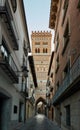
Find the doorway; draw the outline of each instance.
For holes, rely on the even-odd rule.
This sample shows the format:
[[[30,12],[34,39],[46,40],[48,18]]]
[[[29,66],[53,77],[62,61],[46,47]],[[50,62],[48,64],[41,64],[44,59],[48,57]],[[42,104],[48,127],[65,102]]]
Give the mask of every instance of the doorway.
[[[19,104],[19,122],[25,121],[24,120],[24,105],[21,101]]]
[[[10,113],[11,115],[10,110],[10,100],[7,96],[2,93],[0,93],[0,130],[8,130],[9,125],[8,127],[8,125],[10,121]]]

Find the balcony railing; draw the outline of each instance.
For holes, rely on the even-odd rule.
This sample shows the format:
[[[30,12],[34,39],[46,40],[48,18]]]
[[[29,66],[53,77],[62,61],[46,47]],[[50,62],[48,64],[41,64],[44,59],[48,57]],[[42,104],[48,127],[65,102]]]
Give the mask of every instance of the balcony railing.
[[[6,54],[0,50],[0,66],[7,75],[9,76],[13,83],[18,83],[18,69],[11,55],[7,56],[8,55],[4,55]]]
[[[30,96],[28,95],[29,93],[29,91],[27,87],[27,83],[25,81],[23,84],[22,82],[21,89],[21,93],[26,97]]]
[[[15,24],[13,20],[12,14],[9,4],[7,0],[0,0],[0,16],[2,16],[1,19],[2,17],[5,23],[7,28],[7,29],[12,40],[12,46],[14,50],[18,50],[18,35],[17,30]]]
[[[69,90],[73,87],[72,82],[73,84],[75,80],[78,79],[79,75],[80,77],[80,56],[79,56],[71,68],[69,73],[67,75],[59,88],[56,93],[54,97],[53,98],[53,102],[52,100],[53,104],[54,104],[58,102],[64,94],[68,92],[68,90]],[[78,88],[73,88],[76,89]],[[72,87],[71,88],[71,86],[72,86]]]

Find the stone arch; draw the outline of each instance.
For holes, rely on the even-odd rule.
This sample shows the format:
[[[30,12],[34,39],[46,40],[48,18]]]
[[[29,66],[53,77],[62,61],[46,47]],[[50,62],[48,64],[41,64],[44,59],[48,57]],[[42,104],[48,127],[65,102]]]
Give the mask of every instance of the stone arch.
[[[37,105],[40,101],[44,103],[45,104],[46,104],[46,100],[44,98],[40,97],[36,100],[35,106],[37,106]]]

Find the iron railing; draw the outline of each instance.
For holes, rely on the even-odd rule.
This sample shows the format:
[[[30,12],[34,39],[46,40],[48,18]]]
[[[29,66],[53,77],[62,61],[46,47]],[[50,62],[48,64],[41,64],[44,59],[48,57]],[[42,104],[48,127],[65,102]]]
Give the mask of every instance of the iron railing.
[[[64,80],[55,94],[53,98],[53,101],[51,102],[55,103],[58,99],[59,101],[60,96],[62,96],[62,95],[69,87],[74,81],[75,80],[80,76],[80,55],[74,63],[70,70],[70,71],[67,75]]]
[[[1,50],[1,46],[3,45],[0,45],[0,63],[3,62],[9,66],[10,66],[10,67],[15,73],[17,77],[18,75],[18,69],[16,65],[14,59],[13,61],[13,57],[9,54],[10,55],[5,55],[5,51]]]

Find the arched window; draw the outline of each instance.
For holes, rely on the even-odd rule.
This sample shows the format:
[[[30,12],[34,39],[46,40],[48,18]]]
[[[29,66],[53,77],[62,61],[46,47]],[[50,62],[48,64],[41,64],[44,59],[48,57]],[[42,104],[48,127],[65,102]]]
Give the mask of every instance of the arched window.
[[[47,52],[47,47],[46,49],[46,54]]]
[[[11,3],[14,14],[15,13],[17,8],[17,0],[11,0]]]
[[[45,53],[45,49],[43,47],[43,53]]]
[[[37,47],[35,50],[35,53],[37,53]]]

